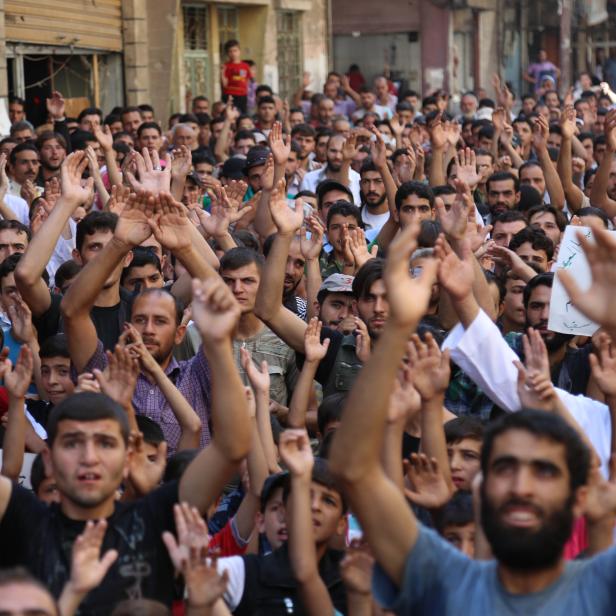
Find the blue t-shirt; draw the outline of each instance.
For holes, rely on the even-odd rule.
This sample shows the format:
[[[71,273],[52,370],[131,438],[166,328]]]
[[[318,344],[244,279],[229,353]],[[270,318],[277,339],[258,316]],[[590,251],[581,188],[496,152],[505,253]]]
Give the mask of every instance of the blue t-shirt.
[[[496,561],[473,561],[453,547],[433,531],[419,525],[419,535],[416,544],[407,557],[402,589],[398,589],[377,564],[373,578],[373,589],[376,600],[383,606],[399,615],[480,616],[492,615],[505,616],[573,616],[584,615],[601,616],[615,613],[616,585],[616,548],[612,548],[592,558],[567,562],[563,573],[555,582],[540,592],[522,595],[506,592],[498,578]]]

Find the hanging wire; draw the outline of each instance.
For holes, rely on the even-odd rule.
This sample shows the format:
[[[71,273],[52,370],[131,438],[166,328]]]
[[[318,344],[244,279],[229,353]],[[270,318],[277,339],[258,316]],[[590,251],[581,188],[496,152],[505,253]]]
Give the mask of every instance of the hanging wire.
[[[25,90],[36,87],[39,87],[50,81],[59,73],[65,68],[73,56],[73,51],[71,47],[71,54],[67,58],[60,66],[60,67],[48,76],[32,84],[27,85],[23,88]],[[41,59],[48,60],[51,56],[53,59],[53,56],[48,55]]]

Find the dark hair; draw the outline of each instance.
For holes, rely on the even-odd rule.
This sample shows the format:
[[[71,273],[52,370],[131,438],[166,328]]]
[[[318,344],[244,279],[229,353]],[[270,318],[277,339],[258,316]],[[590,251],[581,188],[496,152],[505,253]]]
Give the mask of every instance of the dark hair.
[[[238,47],[240,46],[239,42],[235,39],[231,39],[226,41],[223,48],[226,54],[229,50],[234,47]]]
[[[601,219],[606,229],[609,228],[609,218],[606,212],[602,209],[596,207],[588,206],[590,207],[585,207],[578,210],[577,215],[578,217],[589,216],[595,216]]]
[[[260,271],[263,267],[264,263],[264,257],[252,249],[244,247],[236,247],[227,251],[220,260],[220,265],[219,270],[222,274],[223,271],[234,271],[254,263]]]
[[[376,172],[380,173],[379,169],[377,167],[373,161],[370,157],[369,157],[364,160],[360,169],[360,176],[367,172]]]
[[[98,115],[101,123],[102,123],[103,119],[103,114],[101,109],[93,107],[89,107],[82,110],[78,115],[77,120],[79,123],[88,115]]]
[[[495,217],[493,221],[493,227],[498,223],[502,224],[511,222],[522,221],[528,224],[526,216],[521,212],[517,210],[507,210],[502,212]]]
[[[445,423],[444,426],[446,444],[455,443],[468,438],[482,442],[483,438],[484,426],[477,418],[469,416],[460,416]]]
[[[14,272],[22,256],[22,253],[15,253],[5,258],[0,264],[0,289],[2,285],[2,280],[10,274]]]
[[[62,134],[52,131],[43,131],[38,137],[35,142],[35,147],[39,150],[43,147],[46,142],[56,139],[60,145],[67,151],[67,145],[66,140]]]
[[[174,480],[179,480],[185,471],[198,454],[200,450],[196,449],[187,449],[185,450],[179,451],[172,455],[167,461],[163,477],[163,483],[167,483]]]
[[[405,182],[398,187],[395,197],[395,204],[399,213],[404,200],[411,195],[415,195],[420,198],[428,200],[431,208],[434,208],[434,194],[429,186],[417,181],[408,181],[410,182]]]
[[[477,138],[479,139],[483,138],[492,139],[494,138],[494,127],[492,126],[484,126],[478,131]]]
[[[517,249],[525,243],[530,243],[533,250],[542,250],[546,252],[548,262],[552,259],[554,251],[554,245],[551,239],[547,237],[543,230],[541,229],[530,227],[526,227],[515,234],[512,238],[509,244],[509,249],[515,252]]]
[[[170,288],[166,287],[160,288],[149,288],[141,290],[138,294],[133,297],[131,308],[131,316],[138,299],[150,295],[157,295],[170,298],[175,307],[176,325],[177,327],[181,324],[185,307],[183,300],[179,297],[172,294]]]
[[[258,96],[261,92],[267,92],[271,95],[273,95],[273,91],[271,87],[269,85],[265,84],[262,84],[258,85],[254,93]]]
[[[432,187],[431,186],[434,197],[443,195],[447,195],[456,194],[455,188],[449,184],[445,184]]]
[[[502,276],[500,276],[489,270],[483,270],[483,273],[488,285],[493,284],[498,288],[499,294],[499,302],[501,305],[505,298],[506,294],[506,287]]]
[[[137,106],[127,106],[122,109],[121,113],[121,117],[129,113],[137,112],[141,117],[141,109]]]
[[[216,165],[216,161],[212,155],[208,150],[197,150],[192,153],[192,162],[193,166],[198,164],[205,163],[215,166]]]
[[[119,122],[121,122],[121,117],[119,114],[115,114],[111,113],[105,117],[103,122],[104,124],[109,126],[114,123]]]
[[[71,145],[73,151],[78,150],[85,150],[90,142],[96,142],[96,139],[92,132],[77,129],[70,135],[70,139]]]
[[[46,338],[40,346],[39,355],[40,359],[55,357],[61,357],[70,359],[70,356],[67,339],[65,333],[57,333]]]
[[[317,415],[317,423],[319,432],[323,438],[325,434],[325,427],[330,423],[341,420],[344,403],[347,397],[347,392],[339,392],[324,397],[318,408]]]
[[[23,567],[19,566],[17,567],[9,568],[0,570],[0,589],[10,585],[28,585],[33,586],[42,591],[50,600],[54,607],[54,616],[58,616],[60,613],[56,600],[52,595],[46,586]]]
[[[297,125],[292,128],[291,133],[291,137],[293,138],[297,135],[316,138],[316,132],[314,128],[308,124],[303,123]]]
[[[246,247],[252,249],[258,253],[260,249],[259,242],[258,238],[250,231],[247,229],[236,229],[232,234],[233,239],[238,243],[238,246]]]
[[[145,103],[141,104],[139,104],[138,107],[142,112],[149,112],[154,113],[154,109],[152,105]]]
[[[439,235],[441,232],[441,226],[439,220],[425,219],[420,222],[420,230],[417,239],[417,248],[433,248]]]
[[[194,97],[192,101],[192,106],[194,107],[195,102],[197,102],[204,101],[209,102],[208,96],[200,95],[195,97]]]
[[[56,271],[54,278],[55,286],[61,289],[63,285],[66,281],[71,279],[75,277],[81,270],[81,266],[77,263],[71,259],[61,264]]]
[[[130,430],[127,415],[123,408],[116,402],[104,394],[88,392],[81,392],[69,396],[52,409],[46,427],[50,448],[52,446],[57,435],[58,425],[62,420],[70,420],[86,422],[108,419],[114,420],[119,424],[122,437],[125,443],[128,444]]]
[[[383,258],[378,257],[369,260],[357,271],[352,284],[352,288],[353,294],[356,299],[361,299],[367,297],[373,284],[377,281],[383,278],[385,262]]]
[[[87,236],[100,231],[114,231],[117,224],[118,218],[117,214],[111,212],[91,211],[77,224],[76,233],[76,249],[80,253]]]
[[[137,414],[135,418],[138,427],[143,436],[143,441],[149,444],[157,445],[165,441],[165,437],[161,427],[156,421],[144,415]]]
[[[44,463],[42,458],[42,454],[38,452],[35,457],[32,464],[30,474],[30,483],[33,491],[35,495],[38,495],[38,491],[42,483],[47,477],[45,471]]]
[[[146,247],[136,246],[132,251],[132,259],[127,267],[123,268],[121,276],[121,284],[123,285],[125,279],[129,274],[132,268],[137,267],[142,267],[148,264],[153,265],[159,273],[162,273],[162,268],[160,260],[150,247]]]
[[[0,232],[6,230],[12,230],[18,233],[22,233],[26,234],[28,241],[31,241],[32,233],[30,228],[17,220],[10,220],[2,219],[0,222]]]
[[[159,135],[163,135],[159,124],[153,121],[148,121],[140,124],[137,130],[137,137],[140,138],[144,130],[149,129],[155,129]]]
[[[116,604],[110,616],[170,616],[169,608],[160,602],[152,599],[143,598],[137,599],[125,599]]]
[[[254,132],[250,130],[243,129],[238,131],[237,131],[234,138],[234,143],[236,143],[241,139],[251,139],[256,143]]]
[[[526,212],[533,207],[539,205],[543,205],[543,200],[542,196],[537,189],[529,184],[522,184],[520,187],[520,200],[517,206],[518,210],[522,212]]]
[[[24,99],[18,96],[14,95],[13,95],[9,97],[8,102],[10,104],[19,104],[23,107],[25,107],[26,103]]]
[[[266,95],[266,96],[261,97],[258,102],[257,107],[261,107],[264,104],[271,104],[275,105],[275,99],[271,96]]]
[[[318,184],[316,191],[317,201],[317,206],[319,210],[322,209],[322,202],[325,195],[329,192],[336,190],[347,194],[351,203],[353,203],[353,195],[350,189],[345,185],[334,180],[324,180]]]
[[[526,285],[523,292],[523,304],[525,309],[527,309],[532,292],[539,286],[544,286],[552,288],[554,277],[554,272],[543,272],[538,274],[529,280]]]
[[[553,215],[555,220],[556,224],[562,233],[567,225],[567,221],[564,214],[553,206],[544,204],[535,206],[529,209],[527,213],[529,224],[531,224],[531,219],[534,215],[538,214],[549,213]]]
[[[507,413],[488,425],[485,432],[481,456],[481,467],[485,481],[489,472],[489,463],[495,439],[509,430],[522,430],[530,433],[539,438],[547,439],[563,445],[565,449],[565,455],[570,478],[570,487],[572,491],[586,483],[590,464],[590,452],[576,431],[563,419],[555,414],[537,410],[525,409],[514,413]]]
[[[326,228],[329,228],[332,218],[337,215],[345,217],[354,217],[359,227],[362,225],[360,210],[358,207],[347,201],[341,200],[337,200],[330,208],[327,215],[327,221]]]
[[[518,177],[514,176],[512,173],[504,171],[496,172],[489,176],[486,182],[486,191],[489,192],[490,188],[490,183],[499,181],[512,180],[514,183],[514,191],[517,192],[520,190],[520,183]]]
[[[446,527],[453,526],[464,526],[474,522],[474,516],[472,496],[470,492],[465,490],[457,490],[447,504],[440,509],[434,512],[433,517],[434,524],[436,529],[439,534],[443,534]]]
[[[39,152],[37,148],[33,143],[29,141],[24,141],[26,142],[20,143],[11,150],[9,157],[9,162],[13,167],[16,163],[17,159],[16,157],[18,153],[25,151],[35,151],[39,156]]]

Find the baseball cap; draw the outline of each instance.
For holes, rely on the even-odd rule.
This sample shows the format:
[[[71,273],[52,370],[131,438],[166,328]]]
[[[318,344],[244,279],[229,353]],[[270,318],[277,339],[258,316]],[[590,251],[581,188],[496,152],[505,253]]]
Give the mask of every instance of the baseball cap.
[[[289,479],[289,473],[286,471],[278,473],[268,476],[265,480],[261,491],[260,502],[260,508],[262,514],[264,512],[268,501],[271,497],[273,493],[277,488],[285,486]]]
[[[332,292],[337,292],[352,293],[352,286],[354,278],[353,276],[346,275],[338,273],[334,273],[325,279],[319,289],[319,294],[323,291]]]
[[[245,178],[244,170],[246,165],[246,159],[243,157],[233,156],[225,161],[222,167],[220,176],[233,180],[239,180]]]
[[[266,162],[270,153],[270,149],[265,147],[259,146],[255,146],[248,151],[246,159],[245,169],[248,170],[255,166],[264,165]]]

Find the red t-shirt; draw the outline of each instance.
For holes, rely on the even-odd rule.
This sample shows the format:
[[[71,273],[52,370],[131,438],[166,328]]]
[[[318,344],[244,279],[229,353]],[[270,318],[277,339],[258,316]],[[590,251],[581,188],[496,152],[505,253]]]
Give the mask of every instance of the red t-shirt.
[[[227,81],[227,86],[223,88],[223,93],[228,95],[237,96],[247,96],[250,73],[250,69],[249,65],[243,62],[233,63],[227,62],[224,66],[224,74]]]

